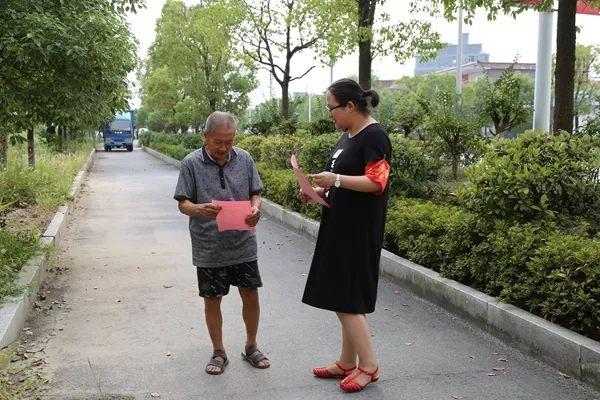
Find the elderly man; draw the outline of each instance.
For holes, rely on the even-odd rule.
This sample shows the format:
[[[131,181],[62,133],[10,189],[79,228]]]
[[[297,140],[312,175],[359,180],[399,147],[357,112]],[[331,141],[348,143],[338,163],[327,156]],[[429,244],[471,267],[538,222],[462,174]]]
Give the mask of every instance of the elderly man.
[[[206,323],[213,347],[213,354],[205,369],[208,374],[217,375],[223,372],[228,363],[222,336],[221,298],[228,294],[230,285],[237,286],[243,303],[242,314],[246,329],[246,343],[242,358],[257,368],[269,368],[269,360],[258,350],[256,341],[260,311],[258,289],[262,284],[257,263],[257,245],[255,232],[246,230],[231,230],[219,232],[215,220],[220,210],[219,206],[212,204],[212,200],[236,201],[251,200],[251,212],[246,218],[246,224],[254,227],[260,219],[260,212],[262,184],[251,156],[244,150],[233,146],[236,129],[236,120],[230,113],[214,112],[207,119],[204,133],[205,137],[205,146],[191,153],[182,161],[179,178],[174,197],[178,201],[180,212],[190,217],[189,222],[194,265],[197,269],[199,295],[204,298]]]

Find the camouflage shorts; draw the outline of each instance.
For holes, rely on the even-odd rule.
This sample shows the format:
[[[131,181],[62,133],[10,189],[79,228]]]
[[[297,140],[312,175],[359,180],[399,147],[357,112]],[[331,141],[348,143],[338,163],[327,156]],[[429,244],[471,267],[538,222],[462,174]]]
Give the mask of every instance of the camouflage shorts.
[[[257,288],[262,286],[262,283],[258,267],[257,261],[248,262],[225,267],[207,268],[197,268],[199,296],[209,298],[222,297],[228,294],[230,285],[236,286],[239,288]]]

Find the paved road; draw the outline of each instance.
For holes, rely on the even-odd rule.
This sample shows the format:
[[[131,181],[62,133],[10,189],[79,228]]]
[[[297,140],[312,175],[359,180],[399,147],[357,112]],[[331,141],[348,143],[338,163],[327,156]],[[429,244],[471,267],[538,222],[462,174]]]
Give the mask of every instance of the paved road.
[[[240,299],[235,291],[224,299],[225,339],[231,363],[223,376],[209,376],[202,371],[212,348],[204,325],[201,299],[197,297],[195,271],[192,265],[186,217],[179,214],[171,197],[177,176],[177,171],[137,149],[133,152],[98,152],[96,162],[54,262],[59,273],[51,274],[46,303],[54,303],[53,311],[34,311],[28,323],[35,335],[29,340],[41,347],[36,355],[44,357],[50,383],[45,399],[96,399],[104,395],[119,395],[148,400],[153,392],[163,399],[347,399],[334,382],[313,379],[310,368],[334,360],[338,352],[339,326],[333,313],[313,309],[300,302],[314,243],[265,217],[258,226],[259,262],[265,286],[261,291],[263,314],[259,343],[274,365],[268,370],[255,370],[239,358],[244,341]],[[600,399],[600,394],[509,347],[435,305],[414,296],[404,288],[383,280],[380,286],[377,310],[370,318],[383,379],[352,398],[412,400],[474,399],[481,400],[587,400]]]

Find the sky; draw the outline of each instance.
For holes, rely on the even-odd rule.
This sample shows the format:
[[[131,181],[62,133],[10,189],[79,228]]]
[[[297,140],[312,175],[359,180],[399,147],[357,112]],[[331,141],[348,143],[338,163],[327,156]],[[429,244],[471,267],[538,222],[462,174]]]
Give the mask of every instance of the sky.
[[[490,61],[501,62],[511,62],[518,56],[520,62],[536,63],[538,34],[538,12],[526,11],[514,19],[509,16],[500,16],[496,21],[488,21],[484,12],[478,13],[471,26],[465,25],[462,32],[470,34],[470,43],[482,43],[484,52],[490,54]],[[165,0],[146,0],[147,7],[128,17],[128,22],[139,43],[138,56],[145,60],[148,48],[155,38],[155,24],[160,15]],[[372,66],[374,75],[381,79],[398,79],[404,76],[412,76],[414,71],[414,59],[401,64],[389,57],[375,59]],[[291,83],[290,92],[303,92],[322,93],[330,82],[330,68],[326,66],[318,66],[303,79]],[[579,44],[589,45],[593,44],[600,45],[600,16],[577,15],[577,24],[580,28],[577,38]],[[271,98],[271,93],[276,97],[280,97],[280,88],[274,80],[271,91],[269,73],[260,69],[257,74],[259,85],[250,95],[251,104],[255,105]],[[333,69],[333,80],[358,74],[358,53],[346,57],[336,63]],[[448,22],[443,19],[434,19],[423,16],[433,22],[433,26],[441,35],[443,42],[457,43],[458,25],[456,21]],[[407,21],[411,19],[407,0],[388,0],[381,10],[388,13],[396,21]],[[311,55],[300,53],[291,60],[298,65],[298,71],[302,68],[307,69],[316,63]],[[183,0],[188,6],[198,2],[193,0]],[[135,97],[132,105],[139,106],[139,98]],[[552,46],[555,52],[555,35]],[[136,76],[132,74],[129,79],[134,80]],[[556,32],[556,14],[554,20]]]

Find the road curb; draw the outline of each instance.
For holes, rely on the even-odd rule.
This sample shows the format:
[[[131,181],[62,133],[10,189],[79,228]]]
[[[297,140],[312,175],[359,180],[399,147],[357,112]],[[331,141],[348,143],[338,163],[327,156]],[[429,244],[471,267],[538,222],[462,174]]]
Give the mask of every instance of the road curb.
[[[166,163],[176,167],[179,168],[181,167],[181,163],[180,161],[176,159],[161,153],[153,149],[146,146],[140,145],[142,146],[142,150]]]
[[[24,288],[21,294],[8,299],[0,308],[0,349],[7,347],[19,339],[20,332],[24,326],[27,316],[35,301],[38,291],[46,276],[46,269],[47,257],[49,249],[60,242],[73,204],[66,203],[58,209],[40,240],[41,250],[27,261],[19,273],[17,280],[17,285]],[[69,199],[75,199],[79,193],[93,161],[95,150],[91,150],[87,160],[83,167],[74,179],[69,195]]]
[[[442,277],[436,272],[398,256],[386,250],[382,250],[380,266],[382,274],[402,284],[419,296],[435,303],[459,315],[524,352],[532,355],[564,373],[587,383],[600,390],[600,343],[509,304],[503,303],[492,297],[453,280]],[[291,211],[264,198],[261,208],[263,213],[301,234],[313,239],[318,236],[319,223],[296,212]],[[179,161],[144,146],[145,151],[169,164],[180,167]]]

